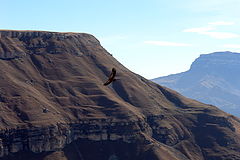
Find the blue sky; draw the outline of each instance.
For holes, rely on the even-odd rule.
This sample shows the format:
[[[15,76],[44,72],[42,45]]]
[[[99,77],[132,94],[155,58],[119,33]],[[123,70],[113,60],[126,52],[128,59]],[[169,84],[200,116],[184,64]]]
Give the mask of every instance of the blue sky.
[[[240,0],[162,0],[89,0],[43,0],[39,1],[35,0],[0,0],[1,7],[0,14],[0,29],[33,30],[41,30],[65,32],[83,32],[92,34],[99,39],[101,43],[114,57],[131,70],[147,78],[153,78],[170,74],[181,72],[188,70],[192,62],[201,54],[205,54],[217,51],[229,51],[240,52],[240,14],[239,10]]]

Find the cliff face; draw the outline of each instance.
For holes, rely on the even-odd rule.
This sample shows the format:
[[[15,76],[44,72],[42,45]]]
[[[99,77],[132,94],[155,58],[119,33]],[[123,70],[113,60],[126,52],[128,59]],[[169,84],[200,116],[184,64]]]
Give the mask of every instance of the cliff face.
[[[78,159],[91,160],[99,159],[106,160],[136,159],[141,160],[175,160],[240,159],[240,120],[219,110],[215,107],[186,98],[171,90],[151,82],[140,76],[133,73],[119,63],[100,45],[99,41],[89,34],[77,33],[64,33],[33,31],[0,31],[0,105],[1,109],[0,116],[0,153],[1,159],[8,159],[20,160],[24,159],[45,160],[51,159],[66,160],[74,160]],[[108,86],[103,86],[113,67],[117,69],[117,80]]]
[[[211,54],[202,55],[193,62],[189,71],[173,75],[171,75],[154,79],[153,81],[159,84],[164,85],[172,89],[176,90],[185,96],[198,100],[205,103],[214,105],[227,112],[236,116],[240,117],[240,100],[239,102],[240,94],[240,76],[239,78],[240,70],[240,53],[224,52],[216,52]]]

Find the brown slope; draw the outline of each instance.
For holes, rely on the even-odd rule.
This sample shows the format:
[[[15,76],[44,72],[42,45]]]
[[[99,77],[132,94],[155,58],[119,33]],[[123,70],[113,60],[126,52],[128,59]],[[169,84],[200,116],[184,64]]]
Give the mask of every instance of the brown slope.
[[[34,31],[0,31],[0,105],[1,109],[0,116],[0,135],[1,141],[0,154],[3,159],[62,159],[67,160],[84,159],[88,160],[99,159],[138,159],[147,160],[151,159],[162,160],[207,160],[240,159],[240,120],[219,110],[215,107],[211,106],[186,98],[171,90],[158,85],[147,80],[140,76],[133,73],[119,63],[100,45],[99,41],[89,34],[79,33],[65,33]],[[103,86],[113,67],[117,70],[117,80],[108,86]]]

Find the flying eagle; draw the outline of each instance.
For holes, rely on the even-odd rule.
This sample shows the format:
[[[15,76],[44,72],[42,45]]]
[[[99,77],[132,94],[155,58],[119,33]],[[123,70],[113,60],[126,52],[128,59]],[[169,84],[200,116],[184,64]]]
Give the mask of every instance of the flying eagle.
[[[102,85],[106,85],[105,86],[116,80],[115,77],[116,73],[116,69],[114,68],[112,68],[112,72],[109,77],[109,79]]]

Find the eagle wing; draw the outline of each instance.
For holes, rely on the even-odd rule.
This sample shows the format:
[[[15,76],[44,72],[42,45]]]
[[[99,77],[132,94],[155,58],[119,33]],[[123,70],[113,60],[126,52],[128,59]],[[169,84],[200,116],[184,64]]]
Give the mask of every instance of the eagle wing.
[[[106,85],[107,85],[114,81],[114,80],[116,73],[116,69],[114,68],[112,68],[112,71],[110,75],[108,80],[103,84]]]

